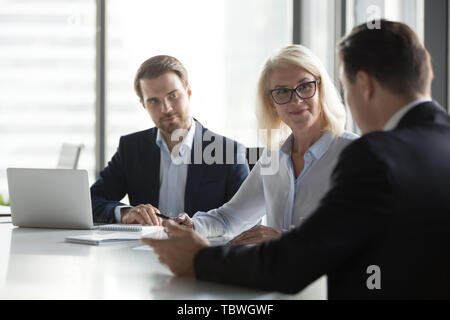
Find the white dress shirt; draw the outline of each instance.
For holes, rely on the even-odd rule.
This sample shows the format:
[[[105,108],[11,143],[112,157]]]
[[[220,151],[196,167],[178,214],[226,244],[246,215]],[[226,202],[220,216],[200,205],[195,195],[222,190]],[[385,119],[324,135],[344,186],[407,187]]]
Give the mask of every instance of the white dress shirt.
[[[169,151],[168,147],[159,130],[157,134],[156,143],[161,148],[160,171],[160,180],[159,203],[159,208],[160,212],[170,217],[176,217],[179,213],[184,212],[185,196],[185,192],[188,169],[188,165],[191,161],[191,153],[195,131],[195,120],[191,119],[191,127],[181,143],[179,150],[179,154],[175,156]]]
[[[405,114],[414,107],[422,103],[432,101],[432,99],[430,98],[422,98],[413,101],[397,111],[386,123],[383,129],[383,131],[388,131],[393,129],[397,127],[398,124]]]
[[[171,154],[166,142],[159,130],[157,132],[156,143],[160,149],[160,175],[159,203],[158,208],[162,214],[172,217],[176,217],[179,213],[184,212],[185,189],[188,169],[188,165],[191,161],[191,152],[195,133],[196,125],[195,120],[191,118],[191,126],[187,134],[182,141],[179,150],[179,154],[175,156]],[[117,206],[114,211],[116,222],[121,222],[121,217],[120,209],[131,206]]]
[[[204,212],[197,212],[193,217],[195,230],[204,236],[209,237],[222,236],[233,237],[254,226],[266,213],[268,226],[287,231],[291,225],[297,226],[317,208],[320,200],[325,194],[329,188],[331,174],[340,153],[350,142],[359,136],[347,132],[338,137],[334,137],[328,132],[323,134],[321,138],[310,147],[304,156],[305,162],[303,170],[296,179],[291,159],[293,136],[291,135],[282,146],[279,153],[279,169],[272,175],[261,174],[262,164],[266,162],[266,153],[264,153],[238,191],[230,201],[219,208]]]

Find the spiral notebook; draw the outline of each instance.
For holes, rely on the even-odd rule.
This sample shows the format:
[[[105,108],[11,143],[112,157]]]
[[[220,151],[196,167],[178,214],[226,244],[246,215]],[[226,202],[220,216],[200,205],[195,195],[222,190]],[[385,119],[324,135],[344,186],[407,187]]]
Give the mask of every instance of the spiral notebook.
[[[99,231],[95,231],[91,234],[80,235],[70,236],[65,238],[66,242],[95,245],[97,246],[106,244],[129,243],[127,242],[139,241],[143,237],[161,239],[164,235],[164,228],[159,226],[141,226],[141,232],[115,232]]]
[[[65,237],[65,241],[68,242],[81,244],[96,245],[101,245],[110,244],[125,243],[139,241],[141,237],[140,233],[131,233],[115,232],[117,233],[97,234],[81,235]]]
[[[143,230],[143,226],[139,224],[108,224],[106,225],[101,225],[96,228],[97,230],[104,231],[118,231],[135,232],[139,232]]]

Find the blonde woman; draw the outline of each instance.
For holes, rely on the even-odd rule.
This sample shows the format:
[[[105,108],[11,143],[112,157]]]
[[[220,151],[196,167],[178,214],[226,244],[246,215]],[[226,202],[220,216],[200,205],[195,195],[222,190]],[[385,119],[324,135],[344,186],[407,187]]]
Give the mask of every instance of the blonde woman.
[[[175,221],[191,227],[203,236],[210,237],[220,236],[236,237],[230,242],[236,244],[251,244],[276,238],[284,231],[298,225],[312,213],[328,189],[330,175],[341,151],[358,136],[344,131],[346,113],[340,97],[324,67],[317,57],[306,47],[298,45],[290,45],[277,50],[266,62],[259,77],[257,112],[260,129],[265,129],[269,131],[267,142],[269,146],[280,146],[279,150],[272,148],[270,155],[278,157],[277,171],[264,175],[264,165],[269,159],[268,152],[258,161],[250,174],[230,201],[219,208],[204,212],[197,212],[191,220],[186,214],[181,214]],[[270,129],[280,129],[281,141],[273,141],[270,134]],[[259,224],[265,214],[267,218],[267,227]]]

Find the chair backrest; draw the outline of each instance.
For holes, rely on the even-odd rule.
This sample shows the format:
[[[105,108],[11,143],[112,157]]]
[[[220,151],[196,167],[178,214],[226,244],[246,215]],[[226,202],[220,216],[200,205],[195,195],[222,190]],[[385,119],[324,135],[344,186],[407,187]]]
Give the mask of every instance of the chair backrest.
[[[264,148],[260,147],[253,147],[249,148],[246,148],[246,158],[251,172],[252,169],[259,159],[263,152]]]
[[[81,151],[84,146],[83,144],[75,144],[63,143],[63,144],[60,151],[59,158],[57,166],[57,168],[62,169],[77,169],[78,162],[80,155]]]

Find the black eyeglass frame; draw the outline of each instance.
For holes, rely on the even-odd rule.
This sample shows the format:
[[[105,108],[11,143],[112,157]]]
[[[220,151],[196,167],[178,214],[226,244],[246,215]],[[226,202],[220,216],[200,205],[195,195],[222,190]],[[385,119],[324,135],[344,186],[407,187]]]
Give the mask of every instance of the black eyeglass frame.
[[[270,90],[269,89],[269,93],[272,99],[276,104],[280,105],[284,105],[289,103],[292,101],[293,95],[294,92],[300,99],[305,100],[312,98],[316,94],[317,90],[317,84],[321,81],[317,80],[312,80],[314,81],[305,82],[301,83],[296,87],[294,89],[286,88],[281,88]],[[273,92],[274,92],[281,89],[290,91],[290,97],[288,101],[283,103],[278,103],[275,98],[274,99]],[[308,84],[312,84],[310,83],[314,83],[314,90],[313,94],[309,97],[302,97],[297,91],[298,88],[303,85]]]

